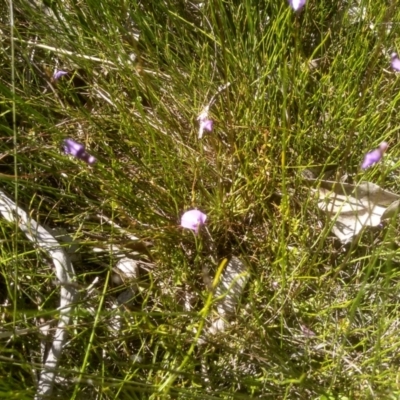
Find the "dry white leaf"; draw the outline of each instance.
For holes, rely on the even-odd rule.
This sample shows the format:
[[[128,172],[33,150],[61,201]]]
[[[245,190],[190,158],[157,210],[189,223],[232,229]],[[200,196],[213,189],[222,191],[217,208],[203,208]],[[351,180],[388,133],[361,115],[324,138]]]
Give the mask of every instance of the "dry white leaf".
[[[207,329],[205,333],[207,335],[215,335],[224,332],[228,325],[227,320],[235,314],[237,305],[243,292],[245,286],[249,278],[249,271],[243,262],[236,257],[232,257],[230,261],[227,264],[221,276],[219,283],[215,292],[215,296],[217,299],[217,306],[218,318],[214,320],[212,324]],[[207,343],[206,336],[202,335],[199,339],[199,344]]]
[[[223,332],[225,329],[227,324],[225,320],[221,318],[218,318],[218,319],[214,321],[208,331],[208,333],[213,334],[213,335],[218,333],[219,332]]]
[[[133,287],[129,287],[129,288],[120,293],[117,298],[117,302],[121,305],[121,304],[130,305],[132,302],[137,293],[137,292]]]
[[[223,273],[219,284],[216,291],[216,297],[222,297],[217,304],[217,308],[218,314],[222,317],[228,317],[235,314],[236,307],[245,286],[249,278],[249,273],[243,262],[236,257],[232,257],[228,263]]]
[[[137,261],[126,257],[118,261],[117,265],[116,263],[116,268],[121,275],[123,275],[124,278],[128,280],[134,280],[139,278],[139,266]]]
[[[319,200],[318,207],[329,215],[335,221],[331,231],[344,243],[349,243],[360,233],[362,229],[368,226],[378,226],[382,220],[388,218],[393,215],[399,210],[400,200],[400,196],[391,192],[384,190],[377,185],[370,182],[364,182],[358,185],[349,184],[329,181],[320,181],[321,187],[313,190],[318,193]]]
[[[113,277],[114,283],[119,284],[129,283],[130,287],[123,291],[117,298],[118,303],[128,305],[132,300],[135,296],[138,291],[138,288],[136,282],[139,278],[140,271],[138,261],[130,259],[126,257],[118,261],[114,270],[116,273]]]

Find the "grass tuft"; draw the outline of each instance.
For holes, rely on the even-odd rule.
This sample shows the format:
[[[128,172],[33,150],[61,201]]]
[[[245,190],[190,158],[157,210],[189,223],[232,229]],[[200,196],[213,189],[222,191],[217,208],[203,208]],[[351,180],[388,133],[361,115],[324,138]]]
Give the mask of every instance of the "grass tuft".
[[[57,1],[46,2],[14,0],[14,30],[4,1],[0,17],[2,44],[0,55],[0,186],[41,225],[66,231],[78,247],[73,261],[81,297],[74,310],[53,393],[54,398],[139,399],[334,399],[397,398],[400,394],[398,382],[400,265],[397,218],[380,229],[366,231],[356,246],[342,246],[329,231],[329,222],[318,210],[316,202],[302,176],[305,169],[334,170],[339,178],[345,174],[355,183],[366,179],[399,194],[397,175],[399,76],[390,69],[389,54],[398,49],[399,11],[394,2],[320,2],[309,0],[304,10],[295,14],[286,2],[216,0],[211,2]],[[13,225],[0,218],[0,342],[0,395],[21,399],[34,397],[44,350],[52,338],[37,327],[58,319],[59,291],[51,261]],[[251,276],[237,308],[237,313],[224,331],[198,342],[217,314],[208,286],[226,258],[237,257],[249,268]],[[61,144],[66,137],[84,144],[99,161],[91,167],[62,153]],[[116,249],[140,263],[141,277],[133,283],[113,276],[120,255]],[[181,214],[194,207],[207,214],[207,225],[198,236],[179,227]],[[384,162],[362,174],[359,168],[364,154],[386,140],[390,146]],[[197,117],[223,84],[229,83],[208,110],[215,127],[199,141]],[[121,307],[116,298],[130,286],[134,299]],[[66,70],[69,74],[53,82],[54,70]],[[1,333],[16,330],[13,336],[5,338]]]

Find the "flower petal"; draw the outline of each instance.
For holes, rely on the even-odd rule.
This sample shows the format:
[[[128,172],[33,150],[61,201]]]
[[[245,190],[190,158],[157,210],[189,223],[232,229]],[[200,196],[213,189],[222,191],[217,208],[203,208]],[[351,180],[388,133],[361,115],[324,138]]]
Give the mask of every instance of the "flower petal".
[[[85,152],[85,146],[71,139],[65,139],[63,143],[64,143],[64,150],[66,154],[70,154],[76,157],[78,157]]]
[[[181,226],[185,228],[190,229],[198,233],[199,227],[204,224],[207,218],[205,214],[198,210],[189,210],[182,215],[181,222]]]
[[[65,139],[63,143],[64,145],[64,152],[73,156],[89,164],[93,164],[97,160],[92,155],[88,154],[85,150],[85,146],[71,139]]]
[[[211,132],[213,127],[213,121],[211,120],[206,120],[201,122],[202,126],[203,129],[207,131]]]
[[[396,53],[392,53],[391,58],[391,65],[394,70],[399,71],[400,71],[400,60],[397,55]]]
[[[69,73],[66,71],[60,70],[56,70],[52,77],[53,81],[55,81],[59,79],[63,76],[67,75]]]
[[[361,168],[364,170],[370,167],[380,161],[383,155],[387,149],[388,147],[388,143],[386,142],[382,142],[378,148],[366,154],[362,163]]]
[[[292,8],[294,11],[298,11],[302,9],[305,5],[306,4],[306,0],[289,0],[289,3]]]
[[[198,117],[197,119],[199,122],[199,127],[198,138],[201,139],[204,133],[204,130],[209,131],[211,131],[213,122],[211,122],[213,121],[208,119],[209,106],[206,106],[202,111]]]

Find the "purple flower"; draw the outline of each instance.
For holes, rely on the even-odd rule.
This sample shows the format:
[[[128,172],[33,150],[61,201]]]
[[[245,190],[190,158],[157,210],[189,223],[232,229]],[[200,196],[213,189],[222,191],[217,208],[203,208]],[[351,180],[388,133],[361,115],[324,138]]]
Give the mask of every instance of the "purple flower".
[[[189,210],[182,215],[181,222],[181,226],[185,228],[193,230],[196,234],[198,233],[199,229],[200,226],[204,224],[207,218],[205,214],[198,210]]]
[[[397,55],[396,53],[392,53],[391,56],[391,65],[394,70],[399,71],[400,71],[400,60]]]
[[[302,9],[305,5],[306,4],[306,0],[289,0],[289,3],[292,8],[294,11],[298,11]]]
[[[197,119],[199,122],[199,129],[198,138],[201,139],[205,131],[211,132],[213,127],[213,121],[209,119],[208,118],[208,111],[209,107],[207,106],[206,106],[198,117]]]
[[[62,77],[63,76],[67,75],[68,73],[68,72],[61,70],[56,70],[56,71],[53,75],[52,80],[55,81]]]
[[[370,167],[376,163],[379,162],[388,147],[388,143],[387,142],[383,142],[378,146],[380,147],[366,154],[362,163],[361,168],[364,170]]]
[[[209,132],[211,132],[213,127],[213,121],[211,120],[204,120],[206,121],[201,121],[200,124],[203,130],[205,130]]]
[[[64,152],[73,156],[89,164],[93,164],[96,160],[95,157],[92,156],[85,151],[85,146],[82,144],[78,143],[71,139],[65,139],[63,143],[64,145]]]

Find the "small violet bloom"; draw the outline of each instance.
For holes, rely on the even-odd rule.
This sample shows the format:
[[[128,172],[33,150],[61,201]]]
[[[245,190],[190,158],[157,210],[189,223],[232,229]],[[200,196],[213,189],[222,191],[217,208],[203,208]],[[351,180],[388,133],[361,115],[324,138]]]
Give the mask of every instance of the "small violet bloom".
[[[85,146],[82,144],[78,143],[71,139],[65,139],[63,143],[64,151],[67,154],[69,154],[89,164],[93,164],[96,160],[95,157],[92,156],[85,151]]]
[[[289,3],[292,8],[294,11],[298,11],[302,9],[305,5],[306,4],[306,0],[289,0]]]
[[[392,53],[391,56],[391,65],[394,70],[399,71],[400,71],[400,59],[399,59],[397,54],[396,53]]]
[[[61,70],[56,70],[56,71],[53,75],[52,79],[53,81],[57,81],[59,79],[63,76],[67,75],[68,73],[68,72]]]
[[[213,121],[211,120],[204,120],[206,121],[202,121],[201,124],[203,129],[209,132],[211,132],[213,127]]]
[[[185,228],[193,230],[196,234],[198,233],[199,229],[200,226],[204,224],[207,218],[205,214],[198,210],[189,210],[182,215],[181,222],[181,226]]]
[[[198,117],[197,119],[199,122],[199,130],[198,137],[200,140],[203,136],[205,130],[206,131],[211,132],[213,128],[213,121],[208,118],[208,116],[209,106],[206,106]]]
[[[361,168],[364,170],[370,167],[376,163],[379,162],[388,147],[388,143],[387,142],[383,142],[378,146],[380,147],[366,154],[362,163]]]

